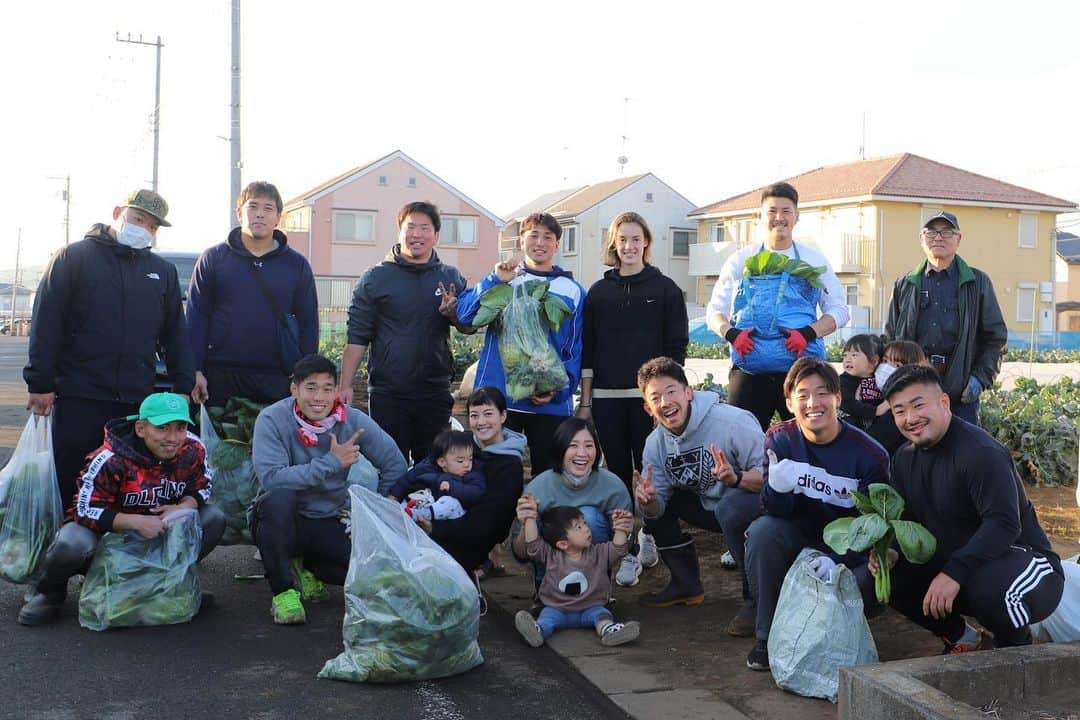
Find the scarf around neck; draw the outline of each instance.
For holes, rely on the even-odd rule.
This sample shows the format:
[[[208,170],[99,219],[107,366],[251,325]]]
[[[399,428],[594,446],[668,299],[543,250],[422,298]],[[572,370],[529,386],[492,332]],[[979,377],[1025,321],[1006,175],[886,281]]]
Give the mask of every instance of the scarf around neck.
[[[334,405],[328,416],[322,420],[314,421],[307,418],[301,411],[298,404],[294,399],[293,408],[293,415],[298,425],[298,436],[301,443],[308,447],[316,446],[319,441],[318,436],[330,430],[339,422],[344,422],[346,417],[346,407],[340,400],[336,400]]]

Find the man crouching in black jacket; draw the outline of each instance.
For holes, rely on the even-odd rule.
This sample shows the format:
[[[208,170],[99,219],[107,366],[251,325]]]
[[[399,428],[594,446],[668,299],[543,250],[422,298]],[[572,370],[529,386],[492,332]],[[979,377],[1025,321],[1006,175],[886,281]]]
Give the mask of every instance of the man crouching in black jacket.
[[[889,564],[895,564],[891,607],[944,639],[946,653],[1031,644],[1030,623],[1046,619],[1056,608],[1063,594],[1064,580],[1060,559],[1053,551],[1015,469],[1009,451],[980,428],[952,415],[949,396],[943,391],[937,371],[925,366],[904,366],[893,375],[883,390],[899,429],[909,441],[894,454],[891,483],[906,500],[905,519],[921,522],[937,539],[937,552],[927,565],[912,565],[889,550]],[[994,635],[992,640],[967,624],[962,615],[973,616]],[[871,572],[878,570],[872,554]]]

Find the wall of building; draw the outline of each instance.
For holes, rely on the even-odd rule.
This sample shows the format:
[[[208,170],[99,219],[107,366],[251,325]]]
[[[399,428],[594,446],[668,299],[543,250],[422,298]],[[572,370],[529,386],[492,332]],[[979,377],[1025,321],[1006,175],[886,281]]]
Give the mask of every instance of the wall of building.
[[[443,215],[455,215],[476,218],[476,243],[472,246],[447,244],[441,240],[436,249],[441,260],[458,268],[472,284],[492,269],[498,258],[498,229],[491,219],[402,158],[396,157],[384,164],[373,168],[353,181],[318,199],[311,210],[310,232],[288,231],[289,243],[308,258],[316,276],[359,277],[364,271],[382,260],[398,239],[397,212],[406,203],[421,200],[433,202]],[[372,241],[368,243],[334,242],[334,212],[340,210],[368,212],[374,216]],[[410,186],[410,179],[415,179],[415,187]],[[380,184],[380,177],[385,177],[385,184]]]

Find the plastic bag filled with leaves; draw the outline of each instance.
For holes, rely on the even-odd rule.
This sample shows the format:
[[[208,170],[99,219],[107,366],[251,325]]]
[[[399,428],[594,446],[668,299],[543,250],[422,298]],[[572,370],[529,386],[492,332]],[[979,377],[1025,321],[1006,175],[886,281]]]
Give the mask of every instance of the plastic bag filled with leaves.
[[[208,470],[212,473],[213,484],[210,503],[219,507],[226,516],[226,529],[220,545],[253,544],[247,520],[247,511],[259,490],[251,455],[251,444],[255,420],[265,405],[239,397],[232,397],[222,408],[209,408],[204,404],[200,412],[200,435],[206,449]]]
[[[362,682],[386,683],[430,679],[460,674],[484,662],[477,641],[479,626],[479,601],[477,589],[460,565],[408,518],[398,504],[358,486],[351,486],[352,550],[345,588],[346,609],[343,624],[343,653],[325,663],[318,676],[322,678]]]
[[[15,583],[29,583],[43,571],[45,552],[52,541],[62,521],[62,508],[52,450],[51,421],[50,417],[31,415],[8,463],[0,472],[0,577]]]
[[[553,313],[563,318],[562,309],[548,308],[551,303],[542,304],[541,299],[546,303],[548,297],[565,307],[561,300],[547,293],[549,283],[539,282],[531,286],[528,281],[513,286],[513,295],[501,313],[501,328],[499,336],[499,351],[505,374],[507,396],[515,401],[561,389],[569,385],[569,377],[557,353],[548,340],[548,328],[554,325],[556,332],[559,326],[549,316]]]
[[[83,627],[98,631],[116,627],[147,626],[184,623],[190,621],[198,611],[201,599],[201,589],[196,564],[201,545],[202,533],[197,511],[185,508],[169,515],[166,533],[159,538],[147,539],[132,531],[107,533],[101,538],[82,587],[79,603],[79,622]]]

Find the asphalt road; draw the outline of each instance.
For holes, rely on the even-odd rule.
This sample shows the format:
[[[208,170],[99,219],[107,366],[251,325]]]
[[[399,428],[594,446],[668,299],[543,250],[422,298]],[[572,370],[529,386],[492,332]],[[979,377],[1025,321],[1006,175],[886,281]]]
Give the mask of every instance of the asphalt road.
[[[269,617],[270,592],[264,581],[235,580],[234,576],[261,572],[249,546],[218,548],[200,565],[204,588],[216,593],[216,605],[185,625],[92,632],[78,626],[76,585],[74,581],[62,616],[51,626],[27,629],[14,623],[26,587],[0,582],[0,718],[39,720],[160,720],[220,717],[265,720],[306,720],[318,718],[392,717],[398,720],[436,720],[581,718],[585,720],[628,717],[551,650],[528,648],[516,633],[511,618],[495,606],[481,622],[480,643],[486,663],[464,675],[431,682],[376,686],[315,679],[324,662],[341,652],[342,593],[332,590],[330,600],[309,606],[306,626],[276,627]],[[8,458],[27,416],[21,370],[26,358],[26,338],[0,337],[0,461]]]

